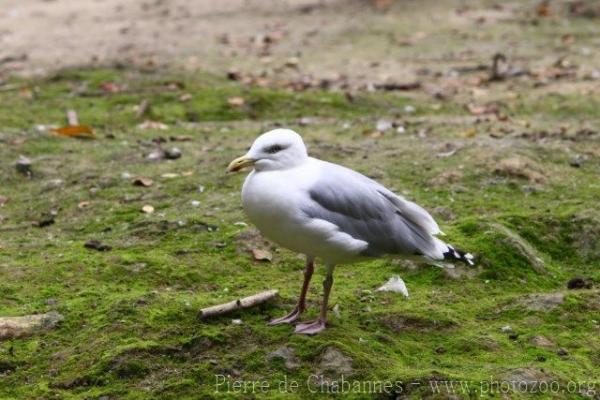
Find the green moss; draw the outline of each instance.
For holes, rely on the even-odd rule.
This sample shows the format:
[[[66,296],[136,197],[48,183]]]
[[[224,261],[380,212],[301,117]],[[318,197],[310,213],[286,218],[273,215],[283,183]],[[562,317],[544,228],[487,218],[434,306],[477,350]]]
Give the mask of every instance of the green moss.
[[[64,71],[51,79],[14,82],[33,89],[34,99],[21,98],[16,92],[0,92],[0,106],[12,112],[0,114],[0,125],[6,141],[0,148],[2,183],[0,194],[10,199],[0,210],[0,315],[21,315],[56,310],[66,317],[61,325],[40,335],[0,342],[0,398],[162,398],[237,397],[231,393],[215,393],[215,375],[250,380],[266,379],[275,386],[286,377],[302,383],[295,398],[311,395],[304,383],[319,370],[324,350],[333,346],[352,359],[352,379],[398,381],[411,398],[443,396],[432,392],[428,382],[435,377],[473,381],[497,379],[520,366],[542,367],[563,380],[598,382],[597,323],[600,317],[596,288],[566,296],[564,304],[549,312],[530,311],[521,304],[524,295],[562,290],[573,275],[599,281],[595,215],[598,164],[592,160],[577,171],[568,165],[565,156],[536,145],[516,145],[549,172],[543,190],[524,195],[526,180],[498,177],[477,155],[490,144],[482,140],[450,157],[436,158],[437,144],[418,138],[417,131],[424,126],[435,141],[455,140],[465,124],[447,124],[445,118],[465,116],[462,107],[446,103],[432,108],[429,99],[414,100],[391,94],[360,94],[350,101],[343,94],[317,91],[298,93],[260,88],[245,88],[209,75],[189,75],[107,69]],[[291,326],[266,327],[267,320],[291,310],[299,292],[304,261],[249,234],[238,199],[243,176],[223,173],[230,159],[240,154],[266,125],[282,122],[295,127],[295,120],[306,115],[317,118],[318,124],[299,128],[314,154],[368,173],[377,173],[380,181],[429,208],[445,205],[456,215],[441,224],[449,241],[477,255],[480,265],[458,278],[439,268],[377,260],[337,268],[331,305],[339,304],[340,317],[332,316],[328,331],[311,338],[293,335]],[[280,301],[207,321],[197,319],[198,309],[274,287],[281,291]],[[94,126],[99,140],[54,137],[35,129],[35,124],[64,124],[66,108],[77,109],[81,122]],[[408,133],[374,140],[365,135],[379,117],[395,118],[407,103],[417,107],[417,115],[407,119]],[[145,157],[153,148],[150,139],[188,134],[192,141],[164,143],[182,148],[182,159],[152,163]],[[395,273],[404,277],[411,298],[373,291]],[[268,354],[286,345],[294,348],[298,367],[288,372],[283,363],[269,361]],[[308,318],[316,316],[324,272],[318,267],[310,292]],[[531,345],[529,337],[541,334],[569,352],[568,358]],[[442,172],[460,168],[465,172],[458,183],[438,186],[427,183]],[[12,164],[20,153],[33,159],[33,178],[18,175]],[[256,263],[247,251],[254,246],[273,250],[273,263]],[[140,129],[136,126],[146,118],[170,124],[166,131]],[[39,229],[30,222],[55,209],[55,224]],[[149,188],[134,186],[125,173],[150,177],[156,182]],[[109,244],[113,250],[101,253],[82,246],[91,238]],[[134,107],[146,99],[151,103],[147,115],[137,119]],[[105,93],[100,86],[109,81],[127,89],[117,93]],[[226,100],[236,95],[246,99],[242,107],[231,107]],[[508,324],[519,335],[514,339],[499,329]],[[153,215],[140,212],[145,203],[156,207]],[[539,269],[530,254],[539,255],[544,269]],[[545,105],[529,106],[546,116]],[[187,92],[193,97],[185,103],[178,99]],[[523,251],[515,236],[530,246]],[[579,100],[564,98],[575,109]],[[271,398],[288,398],[274,390]],[[352,123],[342,129],[340,120]]]

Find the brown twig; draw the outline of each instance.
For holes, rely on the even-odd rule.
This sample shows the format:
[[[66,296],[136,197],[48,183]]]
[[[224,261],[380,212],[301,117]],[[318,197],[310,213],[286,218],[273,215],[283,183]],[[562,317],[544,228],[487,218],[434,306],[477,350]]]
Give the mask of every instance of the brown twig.
[[[239,299],[223,304],[213,306],[201,309],[198,318],[203,319],[228,313],[236,310],[248,308],[261,304],[272,299],[278,295],[278,290],[270,290]]]

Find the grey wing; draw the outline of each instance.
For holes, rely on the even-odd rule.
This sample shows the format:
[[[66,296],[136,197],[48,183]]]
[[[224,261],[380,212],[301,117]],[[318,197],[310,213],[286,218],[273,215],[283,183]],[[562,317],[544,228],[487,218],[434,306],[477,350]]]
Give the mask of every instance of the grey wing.
[[[302,210],[308,217],[325,220],[336,225],[343,232],[368,243],[368,248],[362,252],[366,256],[377,256],[388,254],[421,255],[436,259],[443,258],[444,244],[432,235],[440,233],[436,223],[424,209],[396,195],[378,183],[354,171],[335,164],[325,163],[323,172],[320,177],[309,189],[308,194],[309,198]]]

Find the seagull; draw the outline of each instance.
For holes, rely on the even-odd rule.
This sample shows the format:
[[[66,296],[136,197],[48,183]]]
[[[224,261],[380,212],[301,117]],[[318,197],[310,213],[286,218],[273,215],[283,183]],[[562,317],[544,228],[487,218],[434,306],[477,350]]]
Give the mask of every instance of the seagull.
[[[310,157],[300,135],[289,129],[275,129],[260,135],[254,142],[246,154],[230,162],[227,171],[233,172],[252,167],[243,185],[241,196],[244,211],[249,219],[265,237],[283,247],[306,256],[304,280],[297,304],[288,315],[269,321],[270,326],[296,322],[306,308],[306,296],[314,269],[314,261],[318,257],[326,266],[326,277],[323,283],[323,297],[318,320],[296,324],[295,333],[313,335],[325,329],[329,297],[333,283],[334,266],[387,256],[395,256],[432,263],[460,261],[473,266],[473,256],[455,248],[436,237],[443,234],[431,215],[420,206],[394,193],[375,181],[351,169],[336,164]]]

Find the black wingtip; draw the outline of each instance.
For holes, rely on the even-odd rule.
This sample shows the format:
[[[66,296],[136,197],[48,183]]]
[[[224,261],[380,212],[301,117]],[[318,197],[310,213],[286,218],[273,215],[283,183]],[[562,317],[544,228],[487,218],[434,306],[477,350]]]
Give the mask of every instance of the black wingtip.
[[[448,244],[448,251],[444,253],[444,260],[451,261],[449,262],[456,261],[460,261],[468,265],[473,266],[475,265],[474,260],[474,256],[459,249],[456,249]]]

